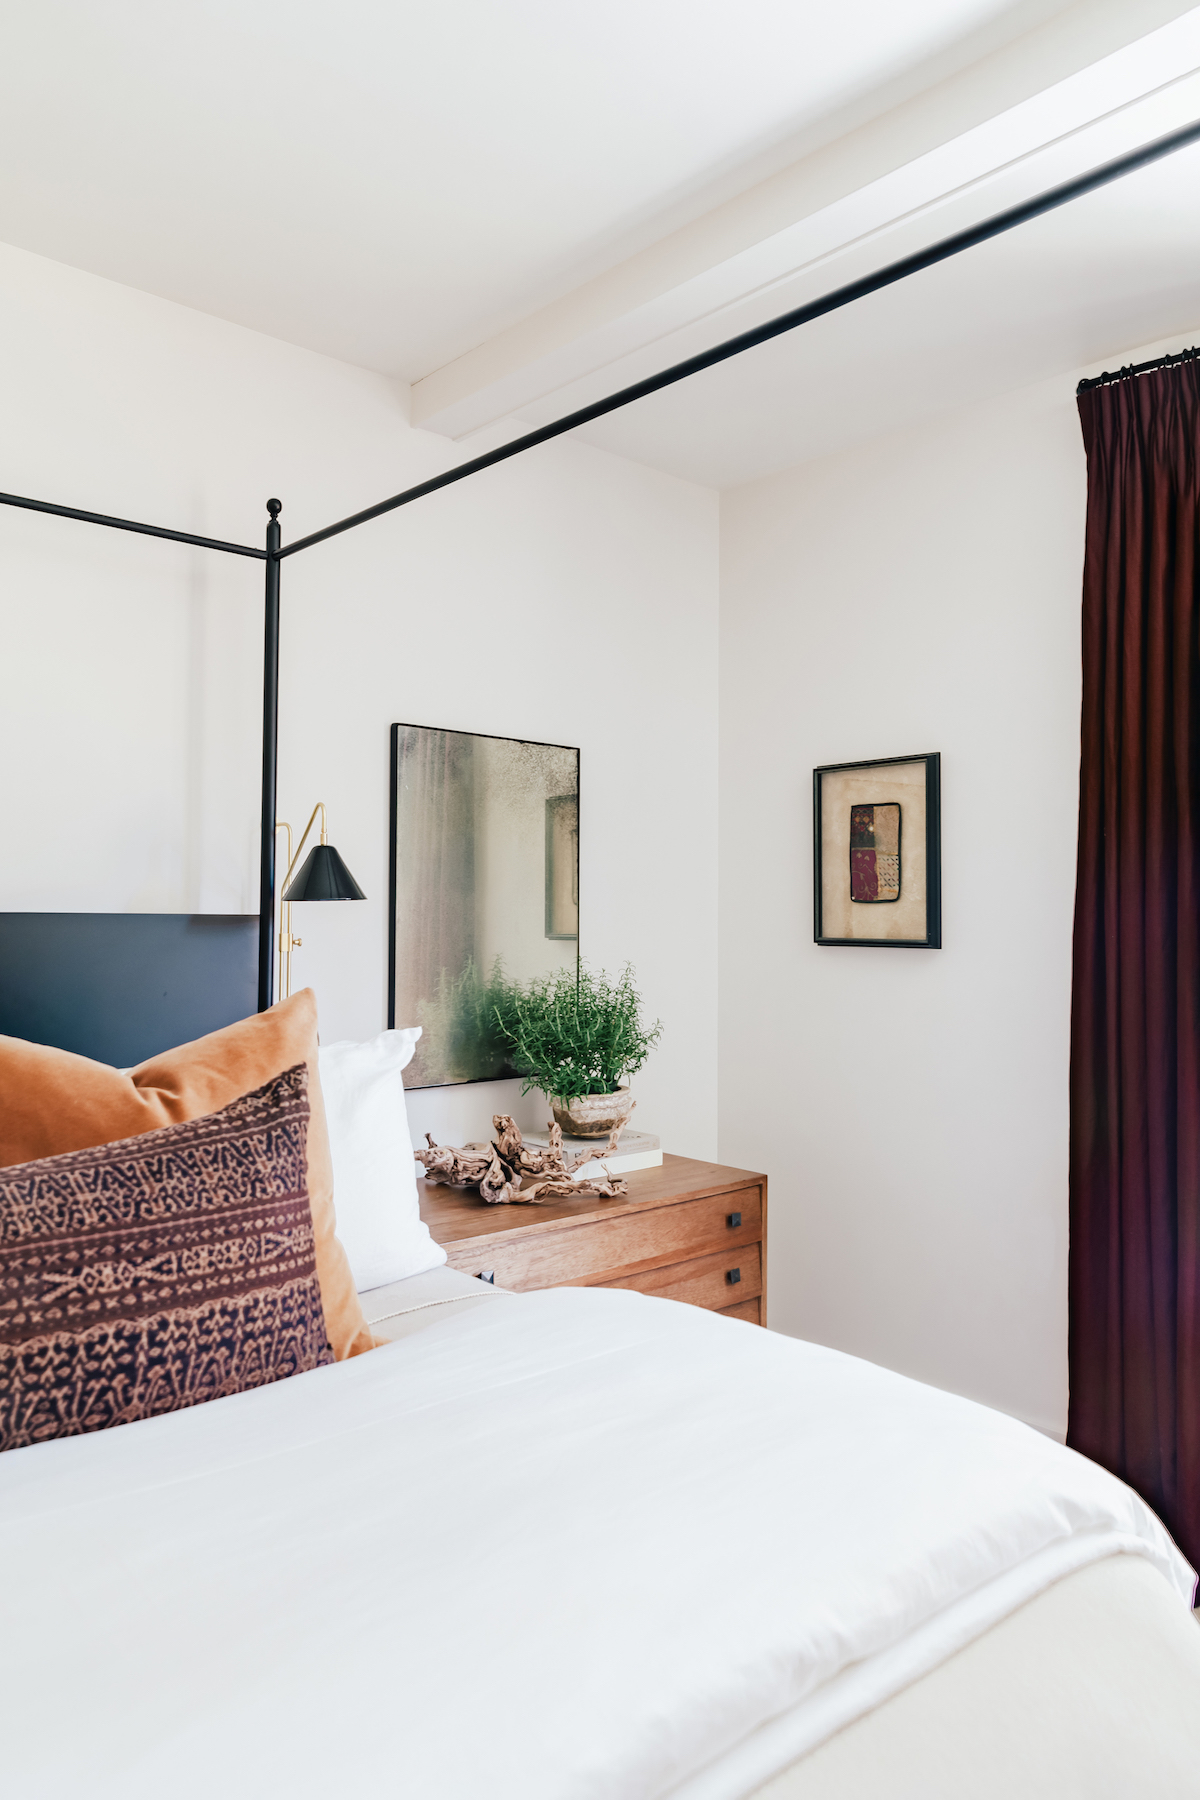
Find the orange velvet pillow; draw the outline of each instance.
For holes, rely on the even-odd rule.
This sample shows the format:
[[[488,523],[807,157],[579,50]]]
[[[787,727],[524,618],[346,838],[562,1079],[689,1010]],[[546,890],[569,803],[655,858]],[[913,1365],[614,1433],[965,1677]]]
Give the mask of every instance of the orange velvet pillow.
[[[346,1255],[336,1236],[332,1163],[318,1071],[316,1002],[309,988],[265,1011],[146,1061],[127,1074],[73,1053],[0,1035],[0,1168],[108,1143],[215,1112],[302,1062],[307,1064],[310,1113],[307,1142],[308,1187],[313,1221],[317,1270],[329,1344],[338,1361],[374,1347],[374,1339],[361,1311]]]

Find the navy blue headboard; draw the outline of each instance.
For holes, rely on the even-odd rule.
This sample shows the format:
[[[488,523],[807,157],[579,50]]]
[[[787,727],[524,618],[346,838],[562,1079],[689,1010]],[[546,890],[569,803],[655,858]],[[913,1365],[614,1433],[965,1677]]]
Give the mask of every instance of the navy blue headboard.
[[[122,913],[0,912],[0,1033],[55,1046],[124,1068],[255,1012],[257,1004],[258,916]]]

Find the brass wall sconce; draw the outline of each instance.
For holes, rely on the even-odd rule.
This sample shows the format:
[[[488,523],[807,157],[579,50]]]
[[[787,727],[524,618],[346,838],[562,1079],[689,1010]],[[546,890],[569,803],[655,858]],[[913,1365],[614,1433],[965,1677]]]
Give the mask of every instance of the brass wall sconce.
[[[287,998],[290,994],[292,950],[302,947],[302,940],[291,932],[291,906],[293,902],[344,900],[362,900],[366,898],[335,847],[328,843],[326,806],[320,801],[314,808],[294,855],[292,851],[292,831],[289,822],[277,820],[275,829],[286,833],[288,864],[280,889],[277,998]],[[321,818],[320,839],[293,880],[293,872],[319,813]]]

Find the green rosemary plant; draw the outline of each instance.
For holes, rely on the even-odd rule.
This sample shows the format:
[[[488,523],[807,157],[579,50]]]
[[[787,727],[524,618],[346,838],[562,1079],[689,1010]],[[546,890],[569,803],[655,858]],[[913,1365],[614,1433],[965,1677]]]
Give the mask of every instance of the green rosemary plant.
[[[535,1088],[563,1102],[586,1095],[611,1093],[641,1068],[663,1032],[661,1021],[645,1026],[632,968],[627,964],[615,981],[580,964],[578,972],[568,967],[509,990],[495,1012],[496,1027],[507,1044],[509,1061],[516,1073],[524,1077],[523,1093]]]

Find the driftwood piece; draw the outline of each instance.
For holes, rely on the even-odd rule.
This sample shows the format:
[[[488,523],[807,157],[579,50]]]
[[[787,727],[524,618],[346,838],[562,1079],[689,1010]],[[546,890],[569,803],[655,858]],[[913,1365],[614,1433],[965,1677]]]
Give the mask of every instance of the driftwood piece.
[[[555,1123],[550,1125],[548,1147],[526,1146],[512,1116],[497,1114],[492,1118],[497,1140],[485,1148],[473,1145],[460,1149],[438,1146],[427,1132],[427,1149],[414,1151],[414,1158],[423,1164],[427,1181],[460,1189],[478,1188],[481,1198],[489,1204],[537,1204],[547,1200],[591,1194],[610,1199],[627,1193],[627,1183],[606,1175],[603,1181],[573,1179],[573,1172],[592,1159],[595,1153],[586,1148],[568,1162],[563,1153],[561,1128]],[[620,1124],[612,1129],[604,1154],[614,1153],[622,1130]]]
[[[496,1147],[501,1157],[511,1165],[530,1175],[570,1172],[591,1160],[614,1154],[625,1123],[620,1122],[611,1129],[605,1149],[599,1155],[591,1148],[583,1149],[568,1162],[564,1156],[562,1128],[555,1122],[550,1122],[547,1128],[550,1141],[546,1148],[525,1145],[520,1131],[511,1115],[493,1115],[493,1125],[497,1135]]]
[[[427,1181],[462,1189],[478,1186],[489,1168],[489,1156],[438,1146],[430,1134],[426,1133],[428,1148],[414,1152],[415,1159],[424,1163]]]
[[[582,1194],[589,1194],[607,1198],[619,1197],[628,1192],[627,1184],[618,1178],[611,1178],[601,1181],[576,1181],[569,1175],[552,1175],[534,1180],[513,1197],[518,1200],[537,1203],[554,1198],[567,1198]]]
[[[562,1168],[561,1152],[556,1163],[553,1159],[554,1145],[548,1150],[524,1144],[521,1132],[510,1115],[493,1115],[493,1125],[497,1134],[496,1149],[504,1160],[523,1175],[538,1175],[553,1167]]]
[[[500,1203],[512,1201],[520,1185],[520,1176],[498,1153],[493,1146],[490,1164],[479,1186],[481,1198],[490,1203]]]

